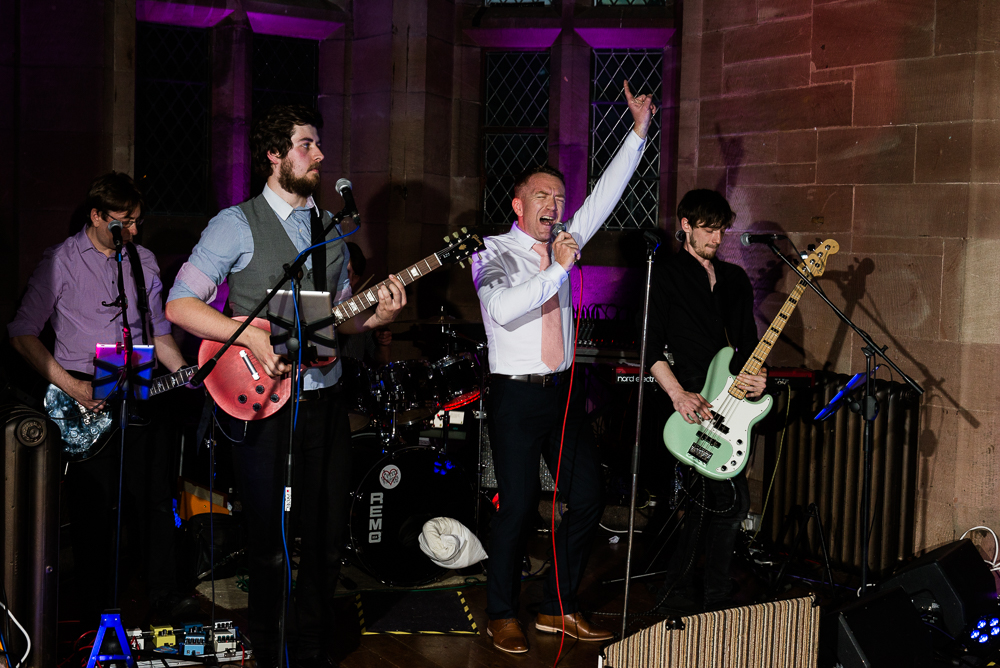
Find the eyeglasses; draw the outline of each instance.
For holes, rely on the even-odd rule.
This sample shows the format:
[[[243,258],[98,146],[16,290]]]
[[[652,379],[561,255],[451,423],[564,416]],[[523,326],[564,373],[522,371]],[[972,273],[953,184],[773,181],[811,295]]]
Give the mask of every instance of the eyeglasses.
[[[140,217],[135,219],[119,220],[112,218],[105,212],[103,215],[108,218],[109,223],[117,222],[124,227],[129,227],[133,225],[137,228],[141,226],[144,222],[144,218]]]

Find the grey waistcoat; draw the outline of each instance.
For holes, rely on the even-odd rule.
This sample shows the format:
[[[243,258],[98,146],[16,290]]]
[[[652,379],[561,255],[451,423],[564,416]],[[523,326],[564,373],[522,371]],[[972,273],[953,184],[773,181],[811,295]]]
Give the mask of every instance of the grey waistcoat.
[[[239,205],[247,219],[252,234],[254,251],[250,262],[243,270],[229,275],[228,280],[230,290],[228,303],[233,315],[247,315],[275,284],[283,272],[282,265],[293,261],[298,253],[273,209],[261,194]],[[327,288],[332,294],[336,294],[347,251],[344,240],[326,245],[327,275]],[[304,270],[300,283],[302,290],[314,290],[313,275],[314,270]],[[323,228],[330,224],[333,215],[323,210]],[[326,237],[330,239],[340,235],[335,226]],[[284,289],[291,289],[287,283]]]

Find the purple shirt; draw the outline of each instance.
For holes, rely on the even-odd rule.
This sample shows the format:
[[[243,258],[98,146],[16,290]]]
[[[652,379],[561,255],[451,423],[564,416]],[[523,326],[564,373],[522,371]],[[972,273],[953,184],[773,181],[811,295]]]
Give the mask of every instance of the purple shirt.
[[[39,335],[46,322],[50,320],[56,336],[54,355],[56,361],[66,369],[90,374],[94,373],[95,344],[123,342],[120,308],[103,306],[102,302],[112,303],[117,297],[117,262],[114,255],[109,258],[95,248],[85,229],[61,243],[47,249],[29,281],[20,309],[8,327],[8,336]],[[137,245],[148,295],[152,330],[148,332],[151,337],[168,335],[172,328],[164,316],[158,265],[152,252]],[[123,267],[125,288],[128,299],[128,313],[134,344],[143,343],[135,285],[127,253],[123,253]]]

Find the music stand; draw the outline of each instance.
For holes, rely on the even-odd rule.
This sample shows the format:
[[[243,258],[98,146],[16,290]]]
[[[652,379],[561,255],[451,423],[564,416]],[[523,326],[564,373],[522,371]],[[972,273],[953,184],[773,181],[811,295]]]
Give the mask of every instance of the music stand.
[[[845,386],[829,401],[827,405],[814,416],[813,420],[818,422],[827,420],[835,414],[843,404],[847,402],[851,394],[865,383],[867,379],[867,372],[859,372],[852,377]]]

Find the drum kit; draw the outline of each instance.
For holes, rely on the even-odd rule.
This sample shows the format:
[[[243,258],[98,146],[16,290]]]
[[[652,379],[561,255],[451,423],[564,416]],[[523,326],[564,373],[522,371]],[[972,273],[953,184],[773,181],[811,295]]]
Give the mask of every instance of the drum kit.
[[[342,381],[351,424],[354,487],[349,518],[349,547],[359,565],[383,583],[393,586],[413,586],[433,581],[445,571],[421,552],[417,539],[426,521],[435,517],[452,517],[478,534],[479,509],[478,446],[473,451],[463,443],[449,442],[449,423],[451,412],[465,408],[482,415],[482,393],[486,373],[485,344],[465,337],[450,328],[459,321],[443,317],[415,323],[441,326],[445,355],[433,361],[421,359],[392,362],[375,370],[356,359],[342,358]],[[483,439],[484,421],[476,420],[479,441]]]

